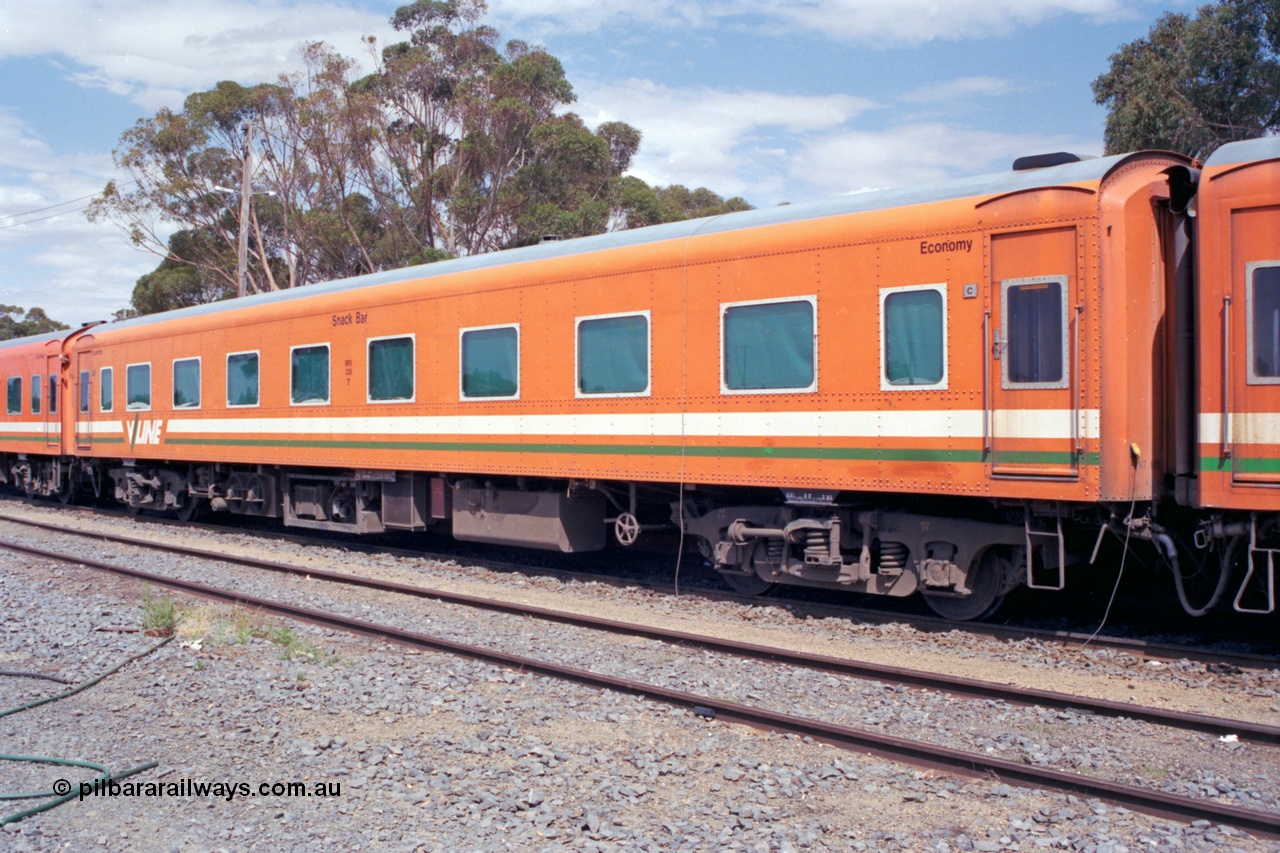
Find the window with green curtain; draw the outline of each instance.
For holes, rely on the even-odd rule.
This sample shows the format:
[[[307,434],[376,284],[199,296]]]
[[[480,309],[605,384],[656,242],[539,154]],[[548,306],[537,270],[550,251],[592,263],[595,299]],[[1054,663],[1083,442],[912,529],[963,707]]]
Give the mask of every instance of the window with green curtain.
[[[259,402],[259,353],[228,354],[227,361],[227,405],[232,406],[256,406]]]
[[[295,348],[291,356],[291,401],[296,404],[301,403],[324,403],[329,401],[329,349],[327,345]]]
[[[408,337],[368,341],[368,399],[376,401],[409,400],[414,399],[414,340]]]
[[[896,386],[934,385],[941,382],[944,374],[944,331],[943,296],[938,290],[920,289],[894,292],[886,295],[884,303],[884,366],[886,382]]]
[[[80,372],[79,383],[79,393],[78,408],[81,413],[88,413],[90,410],[90,394],[91,376],[90,371],[85,370]]]
[[[1063,287],[1060,281],[1045,281],[1009,286],[1006,293],[1007,350],[1005,354],[1008,380],[1015,383],[1041,384],[1060,383],[1064,377],[1064,320]]]
[[[649,388],[649,333],[648,318],[642,314],[625,316],[582,320],[578,326],[578,390],[584,394],[611,394],[642,393]]]
[[[7,414],[21,414],[22,410],[22,382],[21,377],[9,377],[7,380],[6,391],[6,399],[7,403],[6,408]]]
[[[113,408],[113,368],[103,368],[100,372],[100,411],[105,412],[110,412]]]
[[[42,378],[39,374],[31,377],[30,389],[31,393],[31,414],[41,414]]]
[[[199,359],[192,358],[173,361],[173,408],[194,408],[200,405],[200,396],[201,372]]]
[[[462,377],[462,393],[464,397],[493,397],[516,396],[518,388],[518,333],[515,327],[498,328],[468,331],[462,334],[461,347]]]
[[[126,408],[130,410],[150,408],[151,402],[151,366],[147,364],[129,365],[126,370]]]
[[[1253,365],[1254,375],[1259,378],[1280,378],[1280,267],[1259,267],[1253,271],[1251,300],[1252,304],[1252,323]]]
[[[723,322],[724,385],[731,390],[755,390],[807,388],[814,383],[815,330],[813,304],[806,300],[729,307],[725,310]]]

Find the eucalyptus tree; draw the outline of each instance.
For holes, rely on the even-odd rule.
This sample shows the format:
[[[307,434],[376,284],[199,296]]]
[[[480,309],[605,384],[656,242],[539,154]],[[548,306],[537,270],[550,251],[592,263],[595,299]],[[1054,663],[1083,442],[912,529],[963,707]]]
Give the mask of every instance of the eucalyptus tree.
[[[1110,69],[1091,84],[1096,101],[1108,109],[1104,143],[1109,154],[1144,148],[1163,148],[1203,158],[1225,142],[1274,133],[1280,120],[1280,0],[1224,0],[1198,8],[1194,16],[1169,12],[1158,19],[1147,36],[1122,46],[1110,59]]]

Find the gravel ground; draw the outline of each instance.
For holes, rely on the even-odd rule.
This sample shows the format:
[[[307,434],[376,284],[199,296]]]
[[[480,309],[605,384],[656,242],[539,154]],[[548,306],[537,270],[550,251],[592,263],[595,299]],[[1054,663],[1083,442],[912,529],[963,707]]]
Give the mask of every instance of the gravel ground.
[[[161,766],[135,778],[140,782],[204,781],[340,783],[338,797],[206,796],[88,798],[9,827],[4,839],[20,849],[255,849],[863,849],[1280,850],[1223,827],[1173,825],[1088,800],[930,774],[795,739],[704,720],[680,710],[453,658],[380,646],[319,629],[184,602],[183,643],[172,643],[79,696],[0,720],[0,751],[98,760],[117,770],[155,759]],[[304,581],[265,580],[246,571],[113,546],[79,546],[95,556],[238,588],[531,655],[548,655],[592,669],[933,741],[1256,808],[1279,810],[1277,750],[1120,720],[956,700],[947,696],[687,651],[560,626]],[[698,631],[749,634],[763,643],[782,631],[799,642],[876,648],[886,655],[928,657],[947,671],[984,670],[990,680],[1090,680],[1097,694],[1190,695],[1205,709],[1275,724],[1277,673],[1213,674],[1202,665],[1147,666],[1114,653],[1065,654],[1036,644],[995,643],[961,635],[918,635],[905,626],[860,626],[799,619],[785,610],[673,601],[633,590],[505,576],[460,567],[289,546],[278,558],[391,576],[433,586],[501,583],[538,603],[624,611],[629,619],[678,620],[696,606]],[[0,668],[38,670],[82,680],[156,641],[139,635],[95,631],[96,626],[138,623],[138,585],[75,568],[7,556],[1,577]],[[88,779],[89,771],[0,763],[0,791],[47,789],[54,778]],[[63,689],[49,682],[5,677],[0,704],[8,708]],[[0,524],[0,535],[64,550],[75,547],[66,537]],[[223,537],[219,548],[269,550],[246,537]]]

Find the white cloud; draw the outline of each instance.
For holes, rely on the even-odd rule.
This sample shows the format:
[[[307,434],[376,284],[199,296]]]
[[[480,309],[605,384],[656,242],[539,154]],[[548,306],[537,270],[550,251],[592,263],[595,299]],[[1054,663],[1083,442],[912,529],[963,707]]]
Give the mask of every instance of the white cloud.
[[[781,191],[781,174],[769,165],[785,155],[785,150],[811,136],[839,128],[875,105],[871,100],[849,95],[812,96],[762,91],[723,91],[703,87],[671,88],[651,81],[634,79],[615,84],[587,84],[578,87],[579,99],[573,108],[591,125],[619,119],[641,129],[645,136],[631,172],[650,183],[707,186],[724,195],[744,195],[753,199]]]
[[[111,224],[87,222],[82,211],[91,196],[101,190],[113,172],[109,154],[59,157],[21,121],[6,111],[0,111],[0,303],[43,308],[55,319],[72,324],[110,317],[113,311],[126,306],[133,281],[158,263],[155,258],[135,250]]]
[[[1099,154],[1097,143],[1036,135],[973,130],[937,122],[929,122],[892,127],[879,131],[851,131],[814,140],[806,146],[793,163],[792,176],[798,183],[815,181],[820,176],[835,191],[853,192],[868,188],[880,188],[925,183],[962,175],[1008,170],[1017,156],[1067,149],[1082,155]]]
[[[1022,91],[1013,81],[999,78],[974,76],[954,79],[903,93],[900,98],[903,102],[917,104],[950,104],[975,98],[983,98],[996,97]]]
[[[1098,143],[1059,137],[977,130],[934,120],[871,127],[869,119],[883,119],[887,113],[870,100],[847,95],[811,96],[771,92],[666,87],[646,80],[630,80],[617,85],[583,85],[575,108],[590,125],[609,120],[623,120],[643,130],[644,138],[631,172],[651,184],[705,186],[723,195],[741,195],[760,207],[784,201],[798,202],[873,187],[901,186],[984,172],[1006,170],[1016,156],[1064,149],[1083,154],[1097,153]],[[1001,81],[971,78],[939,84],[938,91],[948,98],[1001,90]]]
[[[150,0],[48,0],[27,5],[22,14],[8,14],[0,34],[0,58],[47,56],[64,57],[79,67],[68,75],[75,83],[127,95],[148,112],[162,106],[178,106],[184,94],[226,79],[249,82],[275,79],[281,73],[298,69],[297,50],[304,42],[324,40],[352,58],[366,56],[362,36],[390,34],[389,13],[364,11],[340,0],[292,2],[281,0],[180,4]]]
[[[496,18],[547,27],[555,26],[580,32],[596,30],[606,26],[632,27],[637,25],[689,29],[743,25],[762,30],[814,33],[841,40],[872,43],[886,41],[907,43],[987,37],[1004,34],[1066,15],[1084,16],[1096,20],[1113,20],[1131,15],[1139,7],[1151,7],[1150,0],[790,0],[712,0],[695,4],[682,0],[653,0],[639,4],[626,0],[491,0],[490,6]]]

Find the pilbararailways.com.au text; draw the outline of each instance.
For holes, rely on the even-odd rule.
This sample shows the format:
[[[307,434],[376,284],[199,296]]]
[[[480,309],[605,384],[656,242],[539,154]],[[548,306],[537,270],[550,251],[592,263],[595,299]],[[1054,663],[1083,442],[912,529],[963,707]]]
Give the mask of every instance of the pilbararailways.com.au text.
[[[341,797],[341,782],[265,782],[255,786],[247,782],[204,782],[187,779],[172,782],[97,780],[79,783],[79,799],[83,800],[87,797],[219,797],[229,802],[238,797]],[[54,785],[54,791],[64,795],[71,792],[71,783],[60,778]]]

